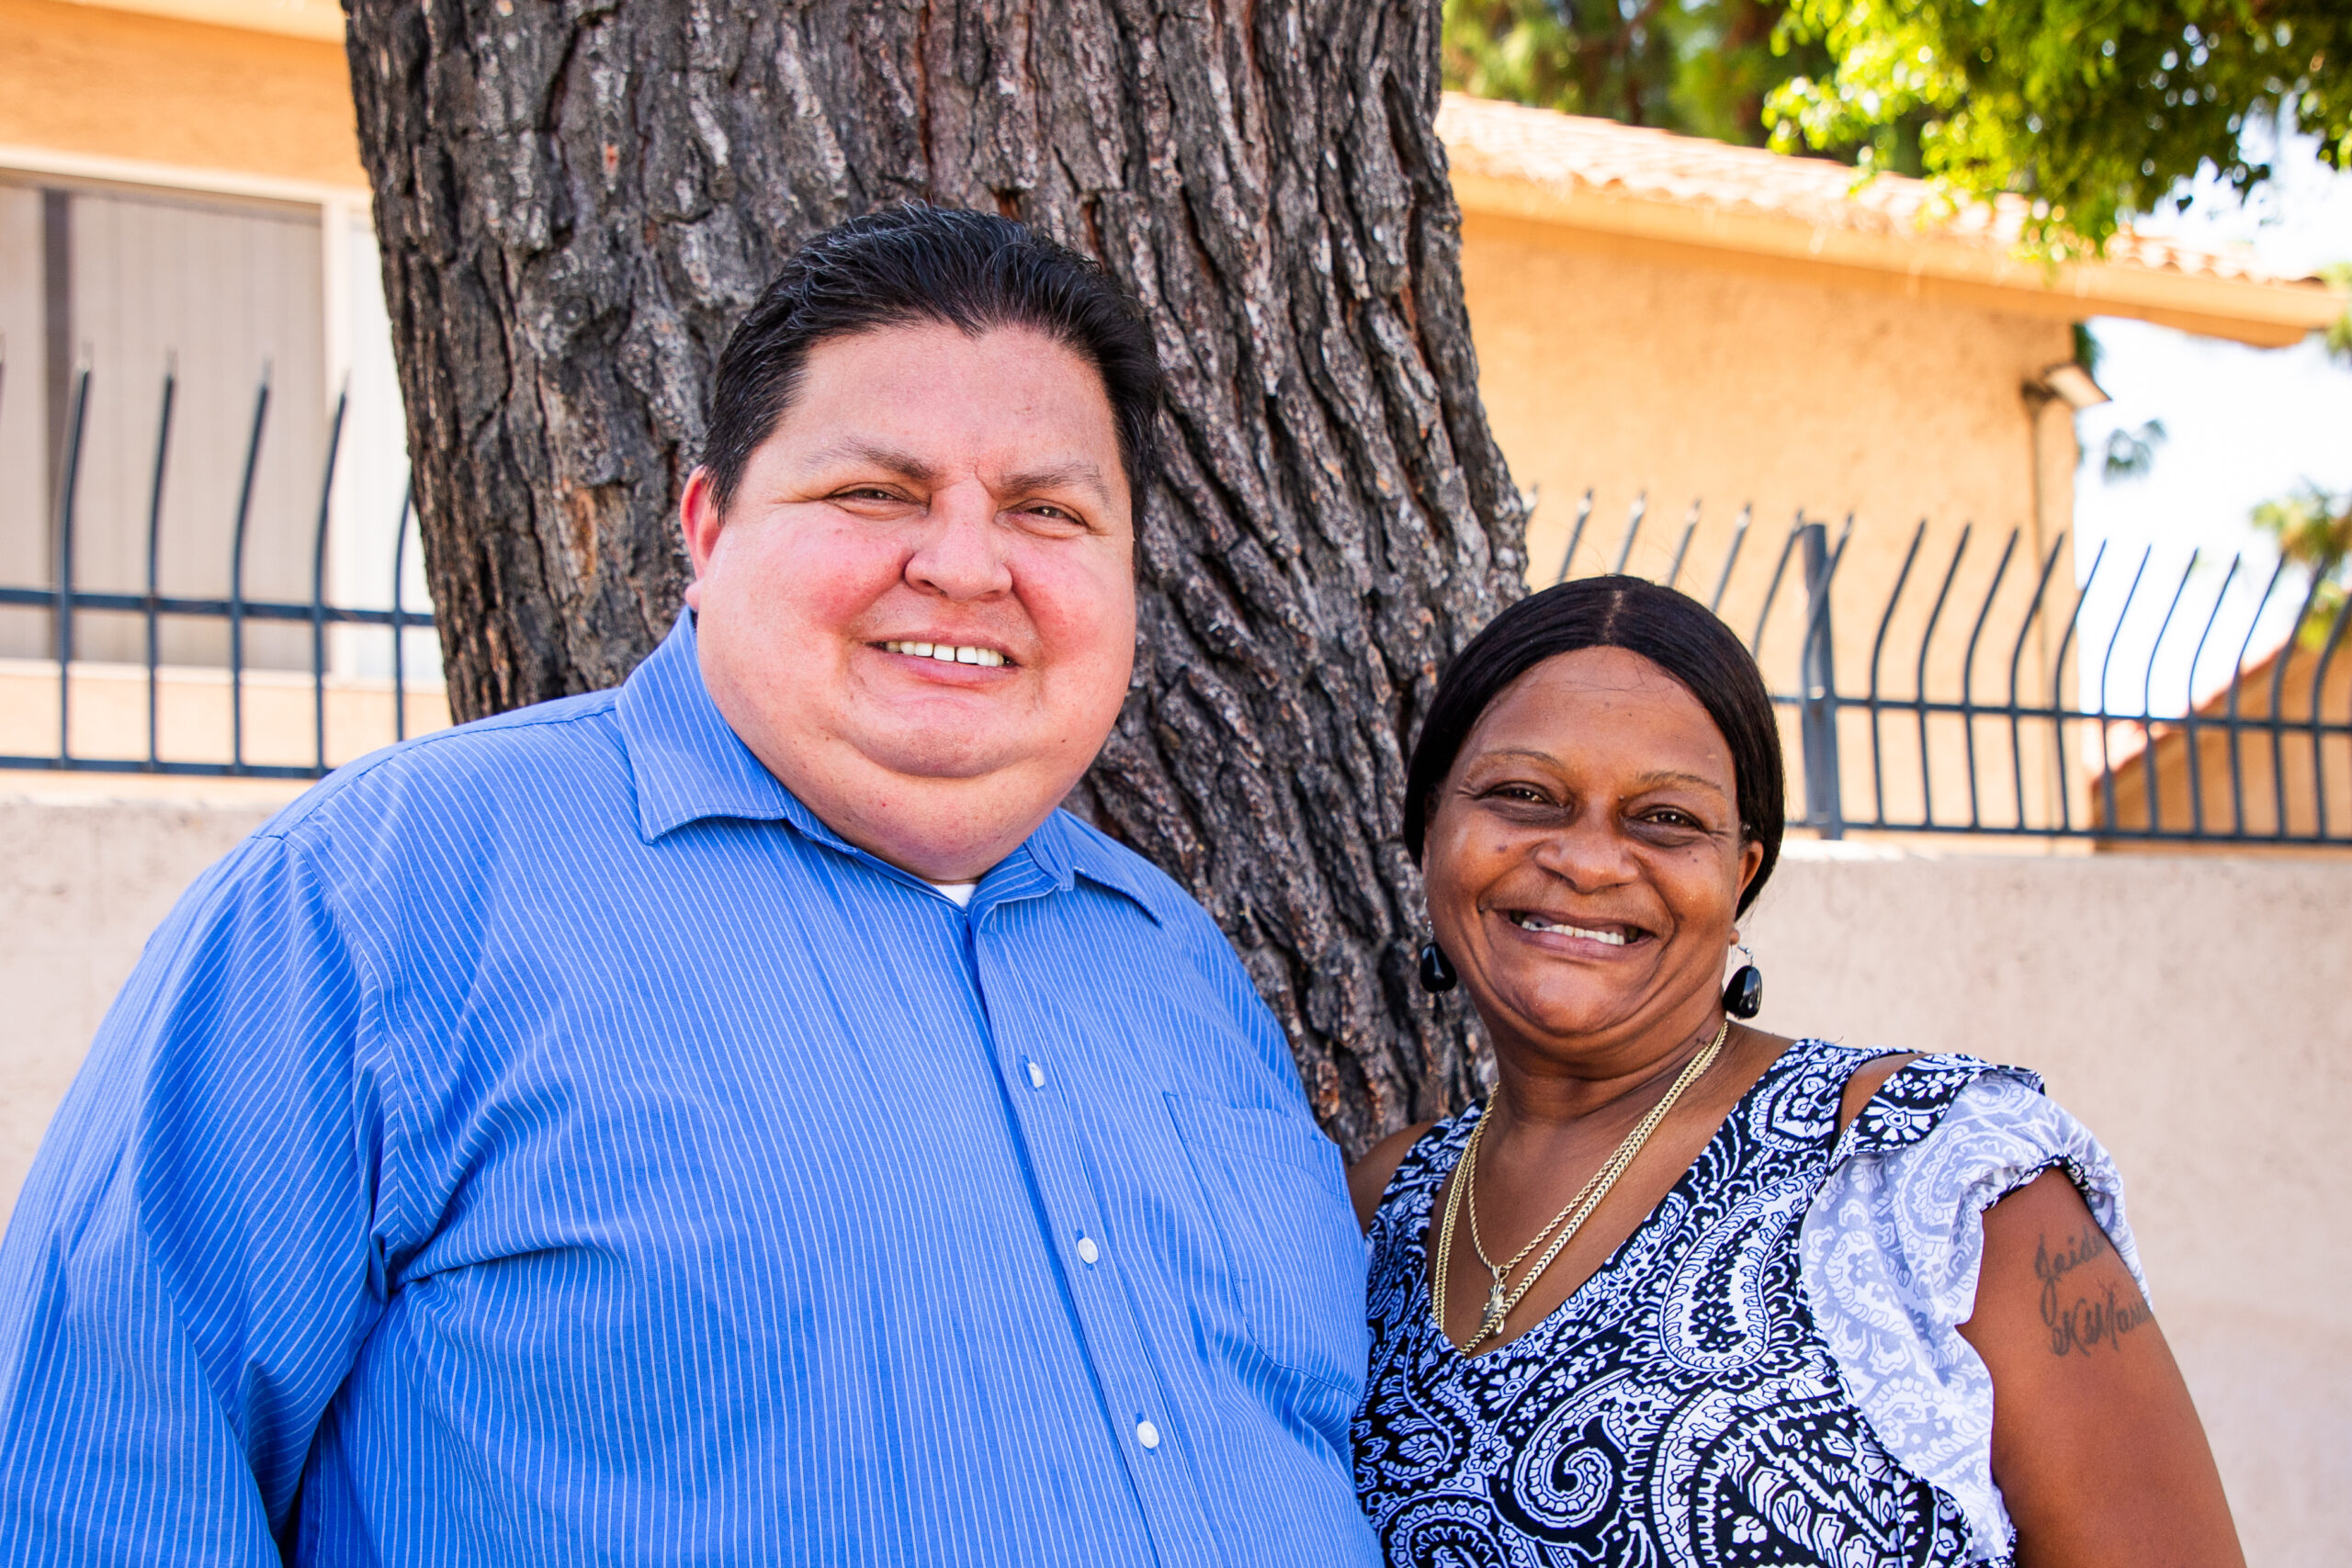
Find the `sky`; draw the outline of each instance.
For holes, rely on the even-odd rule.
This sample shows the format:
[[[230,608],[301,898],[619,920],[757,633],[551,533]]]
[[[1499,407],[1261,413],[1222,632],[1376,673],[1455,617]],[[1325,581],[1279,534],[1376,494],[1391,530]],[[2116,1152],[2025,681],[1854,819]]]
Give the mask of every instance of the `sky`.
[[[2278,350],[2255,349],[2131,321],[2103,319],[2091,324],[2102,349],[2097,379],[2114,400],[2076,416],[2086,460],[2075,483],[2076,570],[2087,572],[2102,540],[2109,557],[2085,607],[2081,634],[2086,649],[2102,649],[2143,549],[2152,550],[2147,574],[2117,642],[2107,694],[2112,711],[2179,713],[2189,695],[2194,645],[2219,603],[2193,683],[2199,697],[2225,686],[2242,645],[2251,663],[2280,643],[2306,582],[2291,567],[2258,624],[2254,614],[2278,558],[2247,516],[2255,505],[2312,481],[2339,493],[2352,490],[2352,366],[2331,360],[2316,341]],[[2318,161],[2316,139],[2290,135],[2282,147],[2266,126],[2248,132],[2257,156],[2270,146],[2277,176],[2245,204],[2213,181],[2200,182],[2185,214],[2166,210],[2138,220],[2137,229],[2207,243],[2247,243],[2268,267],[2304,276],[2331,262],[2352,261],[2352,175],[2338,175]],[[2167,433],[2143,479],[2106,480],[2100,462],[2109,432],[2136,428],[2153,417]],[[2152,671],[2147,653],[2193,548],[2200,556]],[[2086,687],[2096,683],[2096,662],[2085,660]],[[2231,558],[2244,558],[2225,596]]]

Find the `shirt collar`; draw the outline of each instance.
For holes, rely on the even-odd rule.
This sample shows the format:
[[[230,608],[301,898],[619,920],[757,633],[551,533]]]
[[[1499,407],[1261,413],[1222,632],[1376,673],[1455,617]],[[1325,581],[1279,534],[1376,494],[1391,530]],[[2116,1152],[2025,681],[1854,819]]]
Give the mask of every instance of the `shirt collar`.
[[[626,681],[615,700],[615,714],[632,772],[641,840],[650,844],[674,829],[704,818],[725,818],[785,822],[807,838],[905,877],[841,837],[770,773],[728,723],[709,695],[699,664],[694,613],[683,610],[673,629]],[[1078,875],[1127,898],[1159,922],[1140,871],[1128,855],[1058,810],[984,878],[970,908],[977,916],[987,903],[1039,890],[1033,880],[1040,875],[1057,891],[1068,891]]]
[[[1058,809],[1033,834],[1024,846],[1030,857],[1060,890],[1069,890],[1077,875],[1127,898],[1157,924],[1163,922],[1150,897],[1137,858]]]
[[[853,850],[775,777],[729,725],[709,695],[699,667],[694,614],[683,610],[671,633],[626,681],[616,699],[615,713],[633,774],[640,835],[649,844],[684,824],[712,817],[786,821],[810,838],[845,850]]]

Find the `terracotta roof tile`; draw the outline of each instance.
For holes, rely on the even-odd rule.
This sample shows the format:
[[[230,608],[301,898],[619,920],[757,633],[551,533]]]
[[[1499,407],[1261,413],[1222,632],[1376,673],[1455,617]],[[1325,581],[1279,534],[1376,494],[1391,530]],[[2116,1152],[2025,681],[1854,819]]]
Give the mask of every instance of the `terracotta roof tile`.
[[[1935,194],[1922,180],[1887,174],[1857,184],[1855,172],[1843,164],[1448,93],[1436,123],[1455,171],[1531,183],[1564,198],[1589,192],[1789,220],[1815,228],[1960,243],[2007,254],[2017,246],[2028,208],[2022,198],[2005,197],[1994,208],[1974,202],[1938,218]],[[2222,249],[2126,231],[2110,242],[2103,260],[2106,265],[2263,283],[2301,281],[2261,267],[2249,250]]]

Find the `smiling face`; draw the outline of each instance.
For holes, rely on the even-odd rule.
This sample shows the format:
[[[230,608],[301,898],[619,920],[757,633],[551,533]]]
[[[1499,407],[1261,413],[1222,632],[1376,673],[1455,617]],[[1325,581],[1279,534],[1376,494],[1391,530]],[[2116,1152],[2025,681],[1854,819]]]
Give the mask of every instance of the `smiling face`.
[[[752,457],[724,517],[698,470],[682,504],[703,676],[721,714],[766,766],[838,833],[889,862],[937,881],[975,877],[1019,845],[1066,795],[1105,739],[1125,694],[1135,642],[1132,513],[1113,412],[1099,373],[1079,355],[1033,330],[1001,327],[973,337],[948,324],[922,322],[822,341],[808,351],[789,408]]]
[[[1762,848],[1741,834],[1731,748],[1692,694],[1647,660],[1620,649],[1596,648],[1558,655],[1533,667],[1502,692],[1479,717],[1436,795],[1424,853],[1429,906],[1437,941],[1457,967],[1499,1054],[1527,1051],[1555,1061],[1642,1046],[1713,1023],[1740,892],[1761,863]]]

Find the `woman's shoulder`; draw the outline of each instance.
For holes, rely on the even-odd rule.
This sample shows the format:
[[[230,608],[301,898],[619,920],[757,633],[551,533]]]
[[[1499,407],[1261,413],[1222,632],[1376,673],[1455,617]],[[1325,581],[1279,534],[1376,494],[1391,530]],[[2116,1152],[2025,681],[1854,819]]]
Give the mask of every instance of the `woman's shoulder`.
[[[1864,1052],[1848,1077],[1842,1093],[1838,1125],[1841,1132],[1854,1123],[1899,1074],[1908,1074],[1889,1095],[1889,1103],[1948,1105],[1972,1084],[1987,1077],[2014,1082],[2036,1093],[2041,1089],[2039,1075],[1964,1054],[1893,1051]]]
[[[1849,1154],[1886,1154],[1942,1135],[1946,1140],[1972,1128],[2023,1117],[2038,1122],[2050,1117],[2072,1121],[2046,1099],[2039,1074],[1962,1053],[1893,1053],[1865,1060],[1848,1081],[1838,1118]]]
[[[1812,1315],[1860,1409],[1899,1463],[1952,1495],[1962,1506],[1979,1555],[1996,1560],[2007,1551],[2013,1529],[1989,1466],[1994,1389],[1985,1366],[1958,1329],[1973,1315],[1985,1245],[1983,1215],[2053,1168],[2066,1173],[2136,1280],[2139,1269],[2117,1168],[2086,1127],[2043,1092],[2038,1075],[1965,1055],[1877,1057],[1855,1074],[1877,1079],[1838,1141],[1838,1154],[1803,1223],[1799,1237],[1800,1274]]]
[[[1376,1143],[1347,1172],[1350,1192],[1361,1227],[1368,1232],[1384,1194],[1402,1160],[1419,1140],[1438,1124],[1434,1122],[1422,1122],[1405,1127]]]
[[[1368,1234],[1381,1207],[1397,1180],[1398,1175],[1419,1153],[1423,1161],[1472,1113],[1466,1111],[1441,1120],[1415,1122],[1380,1140],[1349,1168],[1349,1190],[1361,1225]]]
[[[1873,1235],[1908,1256],[1913,1269],[1931,1256],[1953,1261],[1952,1278],[1973,1280],[1981,1213],[2052,1168],[2064,1170],[2127,1257],[2132,1255],[2123,1213],[2121,1177],[2111,1156],[2085,1124],[2046,1094],[2038,1074],[1967,1056],[1935,1053],[1888,1066],[1843,1134],[1810,1225]]]

